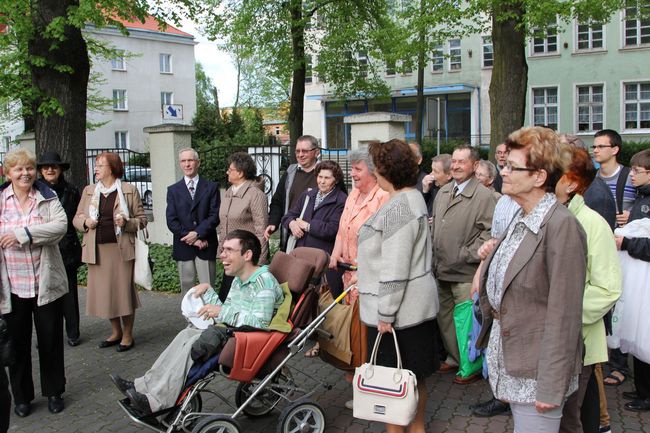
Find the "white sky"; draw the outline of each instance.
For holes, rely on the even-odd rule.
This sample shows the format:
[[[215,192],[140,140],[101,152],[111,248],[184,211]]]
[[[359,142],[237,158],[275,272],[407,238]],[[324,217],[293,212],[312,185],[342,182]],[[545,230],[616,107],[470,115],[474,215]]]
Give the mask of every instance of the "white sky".
[[[209,40],[203,36],[195,23],[185,18],[181,23],[180,29],[193,35],[198,43],[195,47],[195,58],[197,63],[201,63],[206,73],[218,90],[219,104],[221,108],[232,106],[236,97],[237,76],[235,67],[230,55],[224,52],[220,51],[216,43]]]

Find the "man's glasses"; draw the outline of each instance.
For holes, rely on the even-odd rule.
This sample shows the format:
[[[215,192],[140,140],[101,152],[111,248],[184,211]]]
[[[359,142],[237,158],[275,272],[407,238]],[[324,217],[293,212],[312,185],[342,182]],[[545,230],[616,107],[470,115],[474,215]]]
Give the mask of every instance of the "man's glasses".
[[[606,148],[610,148],[614,146],[610,145],[593,145],[590,147],[594,150],[601,150]]]
[[[502,170],[506,170],[511,172],[520,171],[524,171],[533,172],[538,170],[534,168],[523,167],[519,167],[513,166],[510,162],[506,162],[506,163],[502,169]]]
[[[296,149],[295,152],[297,154],[306,154],[313,151],[317,150],[319,148],[315,148],[311,149]]]
[[[223,248],[222,252],[226,254],[227,255],[231,255],[235,253],[243,251],[240,249],[234,249],[226,247],[227,248]]]
[[[650,170],[640,169],[635,168],[631,168],[630,171],[631,174],[636,175],[643,174],[645,173],[650,172]]]

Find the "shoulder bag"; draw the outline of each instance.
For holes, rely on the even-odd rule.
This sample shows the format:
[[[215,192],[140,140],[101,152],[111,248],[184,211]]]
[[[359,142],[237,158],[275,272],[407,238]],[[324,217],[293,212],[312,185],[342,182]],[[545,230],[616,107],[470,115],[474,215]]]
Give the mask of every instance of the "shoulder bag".
[[[403,426],[409,425],[416,415],[418,401],[417,380],[413,372],[403,368],[396,334],[392,331],[397,357],[397,368],[376,365],[376,358],[382,334],[378,334],[373,349],[370,362],[362,365],[356,369],[353,381],[353,416],[356,418]]]
[[[152,268],[149,257],[149,247],[147,243],[148,235],[146,228],[138,230],[135,241],[135,254],[134,277],[134,282],[140,286],[148,290],[152,290]]]
[[[290,234],[287,242],[286,251],[285,251],[287,254],[291,252],[295,247],[297,240],[297,238],[292,234]],[[301,212],[299,218],[302,219],[307,208],[309,201],[309,197],[307,194],[305,197],[305,201]],[[291,231],[289,228],[289,233],[291,233]]]

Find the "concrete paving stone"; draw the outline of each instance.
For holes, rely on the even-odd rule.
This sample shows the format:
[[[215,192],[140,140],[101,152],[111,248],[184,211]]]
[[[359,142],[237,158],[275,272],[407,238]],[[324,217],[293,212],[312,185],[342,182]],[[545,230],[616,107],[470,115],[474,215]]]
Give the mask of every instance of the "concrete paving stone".
[[[85,290],[80,288],[82,345],[73,348],[65,345],[65,357],[67,382],[65,395],[66,408],[62,414],[52,415],[47,410],[47,400],[40,396],[37,350],[33,350],[35,392],[34,413],[26,418],[11,417],[10,433],[77,433],[110,432],[129,433],[150,431],[133,423],[116,404],[123,397],[114,387],[108,375],[112,372],[117,372],[129,379],[142,375],[166,346],[186,324],[180,313],[180,296],[148,292],[140,292],[142,306],[136,313],[135,335],[136,345],[132,352],[118,353],[112,348],[98,349],[96,345],[110,334],[109,321],[84,316]],[[425,417],[428,432],[437,433],[512,433],[512,422],[510,417],[477,418],[472,416],[468,406],[491,398],[489,386],[485,381],[465,386],[452,384],[453,375],[434,374],[426,383],[428,396]],[[290,362],[291,366],[302,370],[305,374],[294,373],[297,383],[309,390],[318,390],[312,398],[325,410],[327,426],[325,432],[378,433],[386,431],[382,424],[353,419],[352,412],[344,407],[345,402],[352,397],[351,385],[345,381],[343,373],[317,359],[306,359],[299,353]],[[606,387],[613,433],[650,433],[650,413],[635,413],[624,410],[621,393],[632,389],[631,380],[619,387]],[[257,419],[241,418],[242,433],[271,433],[276,431],[280,410],[274,410],[269,416]],[[219,377],[210,386],[232,401],[237,383]],[[206,395],[203,410],[215,413],[232,413],[228,406],[214,396]],[[330,383],[333,389],[327,391],[311,379]]]

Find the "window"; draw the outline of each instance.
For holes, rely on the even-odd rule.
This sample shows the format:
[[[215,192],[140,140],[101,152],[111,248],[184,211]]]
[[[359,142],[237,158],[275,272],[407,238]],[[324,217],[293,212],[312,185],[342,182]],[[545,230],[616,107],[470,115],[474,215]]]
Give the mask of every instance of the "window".
[[[274,130],[275,135],[279,135],[281,134],[281,130],[280,126],[276,126],[275,125]]]
[[[577,28],[577,50],[598,50],[603,48],[604,37],[603,36],[603,24],[578,23]]]
[[[432,54],[432,72],[443,72],[443,67],[444,57],[443,48],[442,44],[436,46]]]
[[[127,97],[127,91],[122,89],[113,89],[113,109],[119,111],[124,111],[128,110]]]
[[[128,147],[128,131],[115,131],[115,148],[118,149],[127,149]]]
[[[402,61],[401,64],[402,71],[402,75],[408,75],[412,74],[413,70],[413,64],[409,61]]]
[[[159,56],[159,61],[160,73],[164,73],[171,74],[172,72],[172,58],[171,54],[162,54],[162,52]]]
[[[161,92],[161,106],[165,105],[169,105],[174,103],[173,100],[173,92]]]
[[[627,0],[624,9],[624,46],[628,47],[632,46],[636,46],[644,44],[650,44],[650,2],[646,0]]]
[[[359,69],[359,74],[363,77],[367,77],[367,73],[368,61],[367,53],[365,51],[361,51],[357,53],[357,58]]]
[[[119,51],[113,59],[111,59],[111,66],[112,70],[121,71],[126,71],[126,65],[123,51]]]
[[[396,64],[394,60],[388,60],[390,61],[386,61],[385,72],[386,76],[395,76]]]
[[[533,126],[547,126],[555,130],[558,130],[558,91],[557,87],[553,87],[549,88],[539,88],[533,89]]]
[[[534,32],[533,43],[533,55],[558,53],[558,47],[557,24],[552,22],[545,30],[538,30]]]
[[[593,132],[603,129],[603,125],[604,93],[604,89],[603,85],[589,85],[585,86],[577,86],[577,130]]]
[[[482,56],[483,54],[482,64],[484,68],[493,67],[493,46],[491,36],[482,36]]]
[[[650,129],[650,81],[643,83],[628,83],[624,85],[625,123],[625,129]]]
[[[305,83],[312,83],[313,81],[313,71],[312,56],[306,54],[305,57]]]
[[[461,39],[450,39],[449,42],[449,69],[452,71],[461,70],[462,65],[461,60]]]

